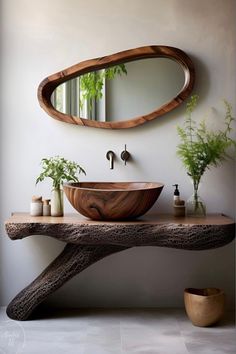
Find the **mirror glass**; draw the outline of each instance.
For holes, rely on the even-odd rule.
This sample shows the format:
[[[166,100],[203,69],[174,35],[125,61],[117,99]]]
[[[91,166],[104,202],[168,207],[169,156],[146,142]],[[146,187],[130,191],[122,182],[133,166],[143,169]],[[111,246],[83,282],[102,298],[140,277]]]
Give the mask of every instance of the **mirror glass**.
[[[59,85],[53,92],[51,98],[51,103],[56,110],[62,113],[83,118],[100,122],[112,122],[131,119],[132,117],[141,116],[153,111],[170,101],[179,94],[185,83],[185,73],[183,67],[176,61],[172,59],[163,57],[156,57],[152,58],[141,59],[113,66],[86,74],[78,76]]]

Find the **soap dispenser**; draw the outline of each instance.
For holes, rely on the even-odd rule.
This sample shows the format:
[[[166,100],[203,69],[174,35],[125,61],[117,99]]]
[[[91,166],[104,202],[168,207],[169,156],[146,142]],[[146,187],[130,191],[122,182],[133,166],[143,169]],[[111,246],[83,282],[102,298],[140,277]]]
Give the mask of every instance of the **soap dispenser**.
[[[173,200],[174,216],[177,217],[184,217],[185,215],[185,201],[180,199],[180,193],[178,188],[178,184],[174,184],[173,186],[175,187]]]
[[[180,193],[178,188],[178,184],[174,184],[173,186],[175,187],[173,200],[175,205],[180,199]]]

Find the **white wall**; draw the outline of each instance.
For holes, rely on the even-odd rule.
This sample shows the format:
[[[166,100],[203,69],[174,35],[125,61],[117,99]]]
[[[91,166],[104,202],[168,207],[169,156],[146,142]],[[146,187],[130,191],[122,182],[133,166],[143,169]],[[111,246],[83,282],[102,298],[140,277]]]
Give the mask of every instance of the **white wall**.
[[[114,131],[100,130],[61,123],[47,116],[39,106],[36,94],[38,84],[44,77],[85,59],[101,56],[130,48],[151,44],[163,44],[181,48],[192,57],[196,68],[196,83],[195,90],[201,98],[195,117],[200,120],[211,105],[217,108],[208,114],[217,126],[221,106],[220,99],[225,97],[235,105],[235,17],[235,0],[97,0],[39,0],[2,0],[1,19],[1,172],[1,222],[9,217],[12,211],[27,211],[32,194],[49,193],[50,187],[48,182],[35,188],[35,179],[40,170],[39,163],[42,157],[58,154],[77,161],[87,170],[87,180],[138,180],[163,181],[166,186],[155,208],[159,212],[171,211],[173,183],[180,183],[183,199],[191,195],[191,186],[185,172],[176,156],[177,135],[175,125],[183,123],[184,105],[167,115],[145,125],[129,130]],[[182,306],[182,295],[184,287],[193,286],[197,287],[214,286],[224,288],[228,296],[229,305],[233,306],[234,290],[234,243],[219,249],[195,252],[156,248],[145,248],[133,249],[107,258],[83,272],[51,297],[50,302],[71,306]],[[1,304],[6,305],[14,295],[30,282],[62,249],[63,244],[52,239],[36,236],[20,241],[9,241],[2,224],[0,266]],[[222,212],[234,217],[234,194],[235,182],[234,167],[232,161],[206,173],[202,188],[202,195],[207,203],[209,212]],[[105,154],[109,148],[120,154],[125,143],[135,160],[125,167],[118,160],[113,171],[109,170]],[[67,203],[66,211],[72,211]]]
[[[170,59],[164,58],[152,58],[150,59],[144,59],[127,63],[126,64],[127,75],[118,76],[111,80],[107,80],[106,85],[106,117],[108,121],[121,120],[127,120],[133,117],[137,117],[152,112],[166,103],[172,100],[181,90],[185,82],[185,75],[181,66],[176,62]]]

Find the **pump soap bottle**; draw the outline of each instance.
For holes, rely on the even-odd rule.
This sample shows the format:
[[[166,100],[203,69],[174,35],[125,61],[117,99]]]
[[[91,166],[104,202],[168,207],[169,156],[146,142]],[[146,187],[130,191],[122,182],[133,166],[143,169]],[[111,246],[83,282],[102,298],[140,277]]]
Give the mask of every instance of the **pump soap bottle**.
[[[180,193],[178,188],[178,184],[174,184],[173,186],[175,187],[174,196],[173,201],[174,199],[174,204],[178,204],[177,203],[180,199]]]
[[[175,188],[173,201],[174,215],[176,217],[184,217],[185,215],[185,201],[180,199],[180,193],[178,188],[178,184],[175,184],[173,185]]]

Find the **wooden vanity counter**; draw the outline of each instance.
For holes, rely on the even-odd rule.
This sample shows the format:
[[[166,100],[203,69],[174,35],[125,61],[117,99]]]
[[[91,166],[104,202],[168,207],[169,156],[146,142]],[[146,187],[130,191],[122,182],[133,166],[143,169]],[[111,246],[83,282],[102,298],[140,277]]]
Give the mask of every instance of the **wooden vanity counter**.
[[[35,235],[50,236],[66,243],[64,250],[58,256],[36,279],[16,296],[7,307],[7,313],[10,318],[18,320],[25,320],[29,318],[35,308],[48,296],[59,288],[67,281],[90,265],[111,254],[136,246],[155,246],[191,250],[205,250],[223,246],[231,242],[235,237],[235,224],[232,219],[220,214],[207,216],[203,218],[177,217],[170,215],[145,215],[139,219],[124,221],[93,221],[85,218],[79,214],[69,214],[63,217],[33,217],[26,213],[15,213],[4,223],[8,235],[12,240],[16,240]]]
[[[117,245],[129,247],[138,246],[159,246],[192,250],[198,250],[214,248],[223,246],[233,240],[235,236],[235,225],[233,220],[223,215],[209,215],[203,218],[177,217],[170,215],[145,215],[139,219],[124,221],[95,221],[87,219],[79,214],[71,214],[61,217],[33,217],[26,213],[14,213],[9,220],[6,221],[5,226],[8,236],[13,240],[20,239],[34,235],[40,235],[49,236],[65,242],[80,245]]]

